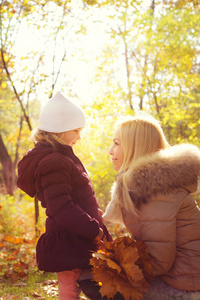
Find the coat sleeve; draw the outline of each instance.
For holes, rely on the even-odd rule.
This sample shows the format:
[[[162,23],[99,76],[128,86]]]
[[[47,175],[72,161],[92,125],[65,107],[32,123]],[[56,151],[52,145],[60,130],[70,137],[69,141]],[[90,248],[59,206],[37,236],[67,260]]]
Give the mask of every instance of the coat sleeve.
[[[71,175],[73,171],[73,163],[68,163],[60,157],[58,158],[54,158],[51,162],[47,161],[42,162],[37,170],[38,178],[40,181],[40,185],[43,191],[44,202],[47,209],[47,215],[54,218],[60,229],[66,230],[90,240],[94,238],[98,235],[99,231],[99,222],[93,218],[89,215],[77,205],[73,202],[71,195]]]
[[[154,201],[142,206],[141,215],[141,238],[145,243],[149,251],[152,260],[152,264],[153,270],[155,276],[159,276],[164,274],[170,270],[174,262],[176,253],[176,218],[177,212],[179,208],[179,203],[176,201],[172,202],[162,201]]]

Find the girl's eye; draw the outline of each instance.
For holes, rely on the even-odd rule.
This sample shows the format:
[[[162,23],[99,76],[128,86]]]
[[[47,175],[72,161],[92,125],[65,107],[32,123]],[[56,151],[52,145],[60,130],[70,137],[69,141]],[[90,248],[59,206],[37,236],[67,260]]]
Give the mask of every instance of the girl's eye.
[[[116,142],[114,142],[115,145],[120,145]]]

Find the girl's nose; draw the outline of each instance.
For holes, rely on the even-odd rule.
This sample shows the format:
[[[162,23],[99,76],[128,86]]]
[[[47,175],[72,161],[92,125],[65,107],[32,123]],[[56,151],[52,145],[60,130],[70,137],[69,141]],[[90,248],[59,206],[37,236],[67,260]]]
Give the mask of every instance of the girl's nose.
[[[81,138],[81,134],[82,133],[78,132],[77,137],[78,140],[82,139]]]

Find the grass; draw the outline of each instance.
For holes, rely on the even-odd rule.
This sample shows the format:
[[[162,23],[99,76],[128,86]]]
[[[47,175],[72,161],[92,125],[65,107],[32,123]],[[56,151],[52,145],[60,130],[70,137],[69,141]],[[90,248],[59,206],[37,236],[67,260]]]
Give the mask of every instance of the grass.
[[[28,280],[18,280],[15,284],[10,280],[0,279],[0,284],[1,288],[0,293],[0,300],[9,300],[13,299],[20,300],[26,300],[33,299],[44,300],[58,299],[58,286],[57,275],[52,273],[45,273],[38,271],[34,273],[29,273]],[[82,292],[79,299],[87,300],[86,296]]]
[[[14,283],[10,280],[8,279],[6,280],[4,279],[0,281],[1,285],[0,295],[0,299],[4,300],[9,299],[22,299],[26,300],[31,299],[53,299],[57,298],[58,290],[57,280],[56,275],[50,274],[43,274],[38,271],[38,272],[34,273],[30,273],[27,280],[21,280],[19,279],[18,281]]]

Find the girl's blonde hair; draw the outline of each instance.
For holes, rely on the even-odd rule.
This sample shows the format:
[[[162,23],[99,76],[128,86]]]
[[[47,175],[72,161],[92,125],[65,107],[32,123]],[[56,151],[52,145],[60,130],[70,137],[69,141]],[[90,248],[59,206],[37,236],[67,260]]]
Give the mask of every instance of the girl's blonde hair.
[[[122,146],[124,153],[124,158],[123,163],[116,178],[121,178],[123,185],[123,197],[125,209],[135,213],[141,204],[134,204],[134,199],[131,199],[130,194],[131,190],[131,186],[129,186],[129,180],[130,176],[134,169],[137,160],[140,158],[160,150],[170,147],[166,139],[163,131],[159,123],[155,118],[148,114],[144,113],[140,113],[138,116],[132,117],[118,125],[119,132]]]
[[[31,132],[31,140],[33,143],[44,142],[44,141],[49,142],[54,148],[57,142],[58,142],[64,145],[66,145],[66,144],[63,139],[64,133],[65,132],[59,133],[52,133],[41,130],[37,128]]]

